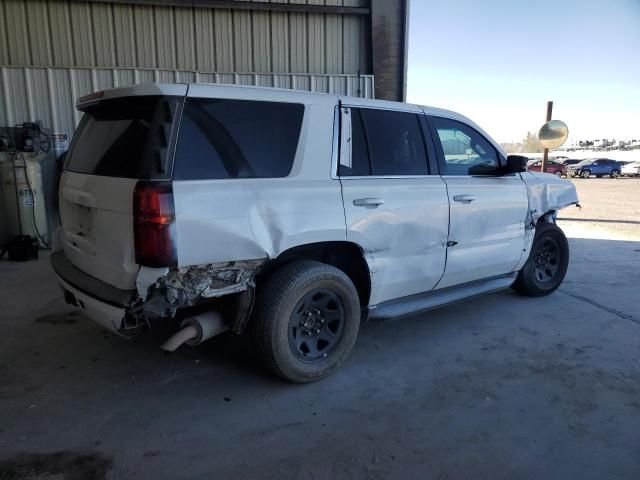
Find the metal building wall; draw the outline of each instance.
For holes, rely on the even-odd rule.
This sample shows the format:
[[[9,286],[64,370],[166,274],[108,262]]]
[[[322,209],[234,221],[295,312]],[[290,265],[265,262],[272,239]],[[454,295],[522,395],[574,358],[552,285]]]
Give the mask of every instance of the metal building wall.
[[[92,91],[135,83],[158,82],[196,82],[259,85],[370,97],[374,96],[373,79],[370,73],[370,48],[368,0],[273,0],[262,3],[242,1],[224,3],[253,9],[217,8],[155,5],[166,1],[149,2],[117,0],[0,0],[0,127],[37,119],[56,133],[72,133],[80,117],[73,107],[76,98]],[[298,10],[312,9],[317,12],[264,10],[256,9],[264,4],[285,4],[290,8],[296,3]],[[351,14],[317,13],[318,7],[345,7]],[[176,0],[175,5],[192,3]]]
[[[350,14],[310,13],[168,6],[67,0],[1,0],[0,5],[0,66],[85,68],[90,67],[121,68],[137,68],[218,72],[232,72],[338,74],[370,73],[370,39],[368,35],[369,16],[364,14]],[[369,0],[297,0],[303,4],[354,7],[365,7]],[[285,0],[266,3],[290,3]]]
[[[0,126],[10,126],[27,121],[39,120],[44,127],[51,128],[54,133],[65,133],[72,134],[80,118],[80,112],[74,109],[75,99],[93,91],[141,83],[218,83],[261,86],[312,91],[373,98],[374,87],[373,76],[295,74],[245,73],[207,73],[179,70],[79,68],[0,67]]]

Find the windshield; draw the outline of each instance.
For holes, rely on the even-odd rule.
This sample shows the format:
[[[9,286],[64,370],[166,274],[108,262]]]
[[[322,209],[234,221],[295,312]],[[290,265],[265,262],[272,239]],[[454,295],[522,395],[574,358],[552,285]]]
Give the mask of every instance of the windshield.
[[[148,179],[170,179],[169,153],[171,142],[173,120],[179,97],[147,96],[132,96],[101,101],[87,108],[75,133],[65,166],[65,170],[80,173],[114,177]]]

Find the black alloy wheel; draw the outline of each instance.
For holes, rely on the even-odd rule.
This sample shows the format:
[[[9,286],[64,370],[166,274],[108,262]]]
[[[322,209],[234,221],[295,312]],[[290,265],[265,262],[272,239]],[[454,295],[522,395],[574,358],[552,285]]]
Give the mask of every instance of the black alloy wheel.
[[[534,270],[537,281],[542,285],[546,284],[553,281],[559,270],[560,258],[560,249],[556,241],[551,237],[546,237],[537,247],[534,253]]]
[[[312,362],[328,357],[340,343],[344,330],[344,325],[346,320],[345,309],[341,299],[334,292],[324,289],[315,289],[304,295],[296,305],[289,321],[289,344],[294,354],[300,359],[307,362]]]
[[[521,294],[535,297],[548,295],[557,289],[565,278],[569,262],[569,245],[566,237],[561,229],[556,224],[540,221],[537,226],[529,257],[523,267],[518,274],[517,278],[512,287]]]
[[[343,271],[331,265],[309,260],[297,260],[283,266],[258,283],[256,303],[252,316],[251,325],[257,352],[265,366],[284,379],[297,383],[305,383],[318,380],[329,375],[341,365],[351,352],[359,330],[361,307],[358,292],[350,277]]]

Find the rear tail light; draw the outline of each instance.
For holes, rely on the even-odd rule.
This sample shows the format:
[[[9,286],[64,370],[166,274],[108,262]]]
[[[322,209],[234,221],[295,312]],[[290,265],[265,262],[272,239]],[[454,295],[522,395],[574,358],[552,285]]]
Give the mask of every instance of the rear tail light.
[[[133,207],[134,219],[134,232],[136,263],[142,265],[152,267],[164,267],[177,265],[176,248],[175,213],[172,188],[171,182],[138,181],[134,191],[134,203]]]

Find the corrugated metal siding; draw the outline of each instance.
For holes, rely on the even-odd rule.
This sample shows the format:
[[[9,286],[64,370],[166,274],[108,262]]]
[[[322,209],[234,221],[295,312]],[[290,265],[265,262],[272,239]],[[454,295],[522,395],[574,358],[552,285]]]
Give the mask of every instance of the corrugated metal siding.
[[[374,84],[372,76],[291,74],[251,73],[206,73],[183,70],[107,69],[89,69],[0,67],[0,126],[10,126],[27,121],[40,121],[43,127],[49,128],[58,133],[72,133],[80,119],[81,115],[74,107],[76,98],[94,91],[140,83],[162,82],[167,83],[218,83],[248,85],[293,89],[373,98]]]
[[[368,17],[364,15],[346,15],[135,5],[57,0],[1,0],[0,5],[0,65],[25,67],[116,68],[121,67],[200,71],[269,72],[331,74],[335,73],[354,74],[371,72],[368,63],[369,40],[365,34]],[[361,7],[368,5],[368,0],[299,0],[299,3]]]

